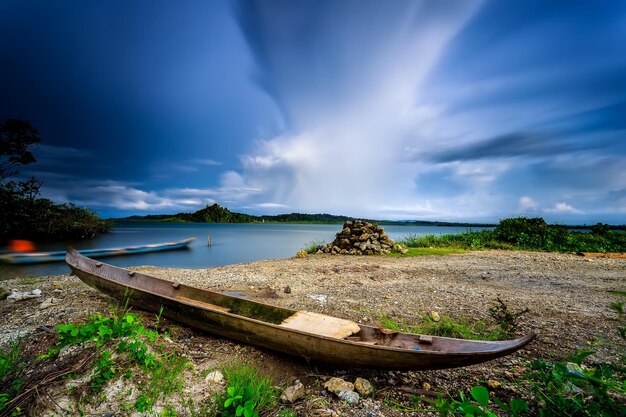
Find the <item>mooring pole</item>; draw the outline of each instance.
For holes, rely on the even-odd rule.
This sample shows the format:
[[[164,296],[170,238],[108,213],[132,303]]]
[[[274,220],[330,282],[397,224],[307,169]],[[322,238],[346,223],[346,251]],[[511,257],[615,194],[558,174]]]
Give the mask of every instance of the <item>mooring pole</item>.
[[[212,246],[212,239],[210,234],[208,234],[208,239],[207,244],[208,246]]]

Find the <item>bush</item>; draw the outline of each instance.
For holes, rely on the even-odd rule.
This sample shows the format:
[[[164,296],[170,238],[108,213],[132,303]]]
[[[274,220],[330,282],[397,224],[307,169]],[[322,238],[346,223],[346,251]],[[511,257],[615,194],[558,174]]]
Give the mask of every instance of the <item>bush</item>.
[[[528,246],[540,246],[547,234],[549,228],[543,218],[533,218],[519,217],[517,218],[507,218],[502,220],[494,230],[496,238],[500,241],[517,245]]]
[[[520,217],[503,219],[494,230],[470,231],[460,234],[436,236],[432,235],[409,235],[400,242],[407,247],[454,248],[474,250],[493,249],[508,249],[539,250],[563,252],[626,252],[626,232],[614,230],[610,230],[609,226],[601,224],[593,225],[591,233],[571,232],[565,227],[560,225],[549,225],[541,218],[530,218]]]

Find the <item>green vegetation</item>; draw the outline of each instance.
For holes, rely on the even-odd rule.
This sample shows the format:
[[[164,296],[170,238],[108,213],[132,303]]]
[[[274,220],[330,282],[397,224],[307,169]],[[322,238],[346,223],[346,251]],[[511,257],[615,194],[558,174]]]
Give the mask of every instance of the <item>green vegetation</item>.
[[[274,215],[265,215],[259,216],[233,212],[217,204],[211,204],[193,213],[184,213],[138,216],[131,216],[117,220],[142,221],[180,222],[225,223],[289,223],[304,224],[308,223],[315,224],[341,224],[347,221],[356,220],[353,217],[323,213],[314,214],[300,213],[294,213]],[[402,221],[372,220],[362,219],[367,222],[384,225],[429,226],[481,227],[492,227],[495,225],[487,224],[460,223],[429,221]]]
[[[100,233],[108,232],[111,223],[102,220],[94,213],[86,209],[79,208],[71,204],[56,204],[49,200],[38,197],[42,183],[34,177],[21,181],[16,179],[22,166],[36,162],[35,158],[28,148],[40,142],[39,133],[27,121],[8,119],[0,124],[0,242],[11,239],[50,240],[89,239]]]
[[[20,358],[21,348],[19,339],[10,343],[6,350],[0,349],[0,415],[7,408],[9,402],[21,389],[23,382],[20,376],[22,370],[24,366]]]
[[[188,366],[188,359],[163,342],[167,334],[145,328],[141,316],[123,309],[113,309],[109,315],[96,314],[83,323],[58,324],[56,328],[57,343],[45,353],[32,360],[22,357],[15,346],[9,353],[1,353],[0,369],[10,369],[0,379],[0,414],[5,408],[8,412],[14,412],[17,406],[25,403],[32,406],[25,398],[21,398],[21,403],[13,404],[12,399],[35,390],[31,388],[24,394],[21,390],[23,386],[37,387],[43,375],[37,375],[37,370],[47,375],[51,372],[47,367],[52,367],[56,376],[68,375],[73,378],[84,372],[87,377],[85,386],[72,389],[79,408],[90,402],[95,404],[105,399],[104,388],[111,382],[118,380],[131,380],[136,387],[136,399],[126,405],[129,411],[135,410],[144,413],[152,414],[154,405],[161,401],[165,415],[176,415],[168,401],[172,398],[181,396],[184,384],[183,375]],[[58,366],[54,363],[65,364],[69,361],[74,364],[74,368],[59,371]],[[21,375],[33,374],[32,379],[22,384]],[[27,368],[28,372],[15,372],[18,363]],[[16,387],[7,393],[4,387]],[[61,359],[61,352],[65,352],[65,356]],[[73,356],[80,359],[72,360]]]
[[[417,323],[410,325],[402,321],[398,321],[387,316],[380,316],[379,320],[382,327],[391,330],[402,332],[467,339],[496,340],[502,337],[503,333],[500,329],[488,325],[483,321],[470,322],[464,319],[455,320],[448,316],[447,315],[424,314]]]
[[[600,223],[591,227],[591,233],[573,232],[568,230],[566,226],[554,225],[549,225],[541,218],[533,218],[519,217],[502,219],[494,230],[485,230],[477,232],[468,231],[462,234],[437,236],[431,235],[420,236],[414,235],[409,235],[400,243],[411,248],[452,248],[476,250],[489,249],[506,249],[539,250],[565,252],[626,252],[626,231],[611,230],[609,226]]]
[[[587,366],[583,364],[584,360],[594,353],[590,350],[583,350],[571,356],[567,362],[546,363],[540,360],[536,360],[530,364],[531,372],[524,377],[531,385],[532,391],[539,400],[539,416],[622,416],[626,415],[626,406],[623,401],[623,397],[626,393],[626,368],[623,360],[621,365],[617,364],[601,363]],[[622,403],[617,402],[618,396],[622,396]]]
[[[320,246],[324,246],[326,242],[320,241],[311,241],[306,244],[303,250],[308,254],[316,254]]]
[[[245,417],[259,417],[259,412],[265,410],[272,406],[276,405],[277,399],[277,394],[270,379],[266,377],[261,377],[255,369],[245,365],[241,365],[224,369],[224,374],[229,384],[226,393],[218,396],[218,404],[222,405],[222,417],[238,417],[243,415]]]
[[[488,311],[494,321],[491,325],[481,320],[472,322],[463,318],[456,320],[448,316],[433,312],[423,314],[418,323],[410,325],[402,321],[395,320],[385,315],[379,315],[379,320],[382,327],[396,331],[466,339],[497,340],[514,336],[521,316],[529,312],[528,308],[516,312],[509,310],[507,305],[498,297]]]
[[[490,397],[489,391],[484,387],[480,386],[476,386],[471,389],[470,394],[473,401],[460,392],[458,399],[446,399],[440,398],[435,407],[440,416],[457,415],[461,415],[467,417],[497,417],[497,414],[489,409]],[[492,399],[508,416],[515,417],[523,415],[524,412],[528,410],[528,402],[518,399],[511,400],[509,404],[505,404],[496,398]]]
[[[394,257],[410,257],[432,255],[444,255],[457,253],[461,253],[465,252],[465,249],[448,247],[444,248],[422,247],[409,247],[407,252],[403,254],[396,252],[391,252],[385,256]]]

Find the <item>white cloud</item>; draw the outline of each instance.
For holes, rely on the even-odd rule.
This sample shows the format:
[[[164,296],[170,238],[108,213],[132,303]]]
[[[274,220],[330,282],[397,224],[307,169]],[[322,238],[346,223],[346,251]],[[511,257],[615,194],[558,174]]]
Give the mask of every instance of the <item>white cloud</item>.
[[[288,207],[287,205],[276,203],[266,202],[268,203],[264,203],[254,204],[253,207],[264,209],[287,209]]]
[[[519,210],[522,211],[530,211],[537,210],[539,207],[538,203],[531,197],[527,196],[522,196],[519,200]]]
[[[555,203],[554,207],[552,208],[545,209],[545,212],[549,213],[558,214],[582,214],[583,212],[564,202],[557,202],[559,203]]]
[[[222,163],[218,161],[211,159],[194,159],[196,160],[192,160],[192,162],[200,165],[211,166],[218,166],[222,165]]]

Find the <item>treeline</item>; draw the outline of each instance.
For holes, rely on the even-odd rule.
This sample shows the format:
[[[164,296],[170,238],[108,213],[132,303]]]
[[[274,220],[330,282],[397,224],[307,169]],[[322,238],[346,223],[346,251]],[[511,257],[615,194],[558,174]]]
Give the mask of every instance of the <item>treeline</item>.
[[[55,204],[50,200],[38,197],[42,183],[34,177],[24,181],[15,180],[22,166],[36,162],[35,158],[28,148],[40,142],[39,132],[32,127],[29,122],[15,119],[6,119],[0,125],[0,243],[13,239],[46,240],[90,239],[99,233],[103,233],[109,230],[111,223],[100,219],[94,212],[68,204]]]
[[[450,247],[475,250],[486,249],[513,249],[566,252],[626,252],[626,232],[618,230],[612,230],[611,226],[601,223],[591,226],[589,233],[570,231],[567,226],[547,224],[543,218],[535,218],[518,217],[504,219],[492,230],[438,236],[432,235],[411,235],[405,238],[401,243],[409,247]]]
[[[302,223],[327,224],[342,224],[347,221],[356,219],[353,217],[323,213],[319,214],[294,213],[274,215],[265,215],[257,216],[233,212],[217,204],[213,204],[197,211],[193,213],[180,213],[172,215],[160,215],[132,216],[117,220],[142,221],[187,222],[228,223]],[[469,227],[492,227],[496,225],[490,224],[458,223],[430,221],[392,221],[365,219],[360,219],[368,222],[383,225],[444,226]]]
[[[41,198],[32,199],[3,188],[0,192],[0,238],[4,241],[11,239],[25,239],[37,241],[49,240],[75,240],[90,239],[98,234],[108,232],[112,222],[102,220],[94,213],[86,209],[80,208],[70,204],[56,204],[47,199]]]

